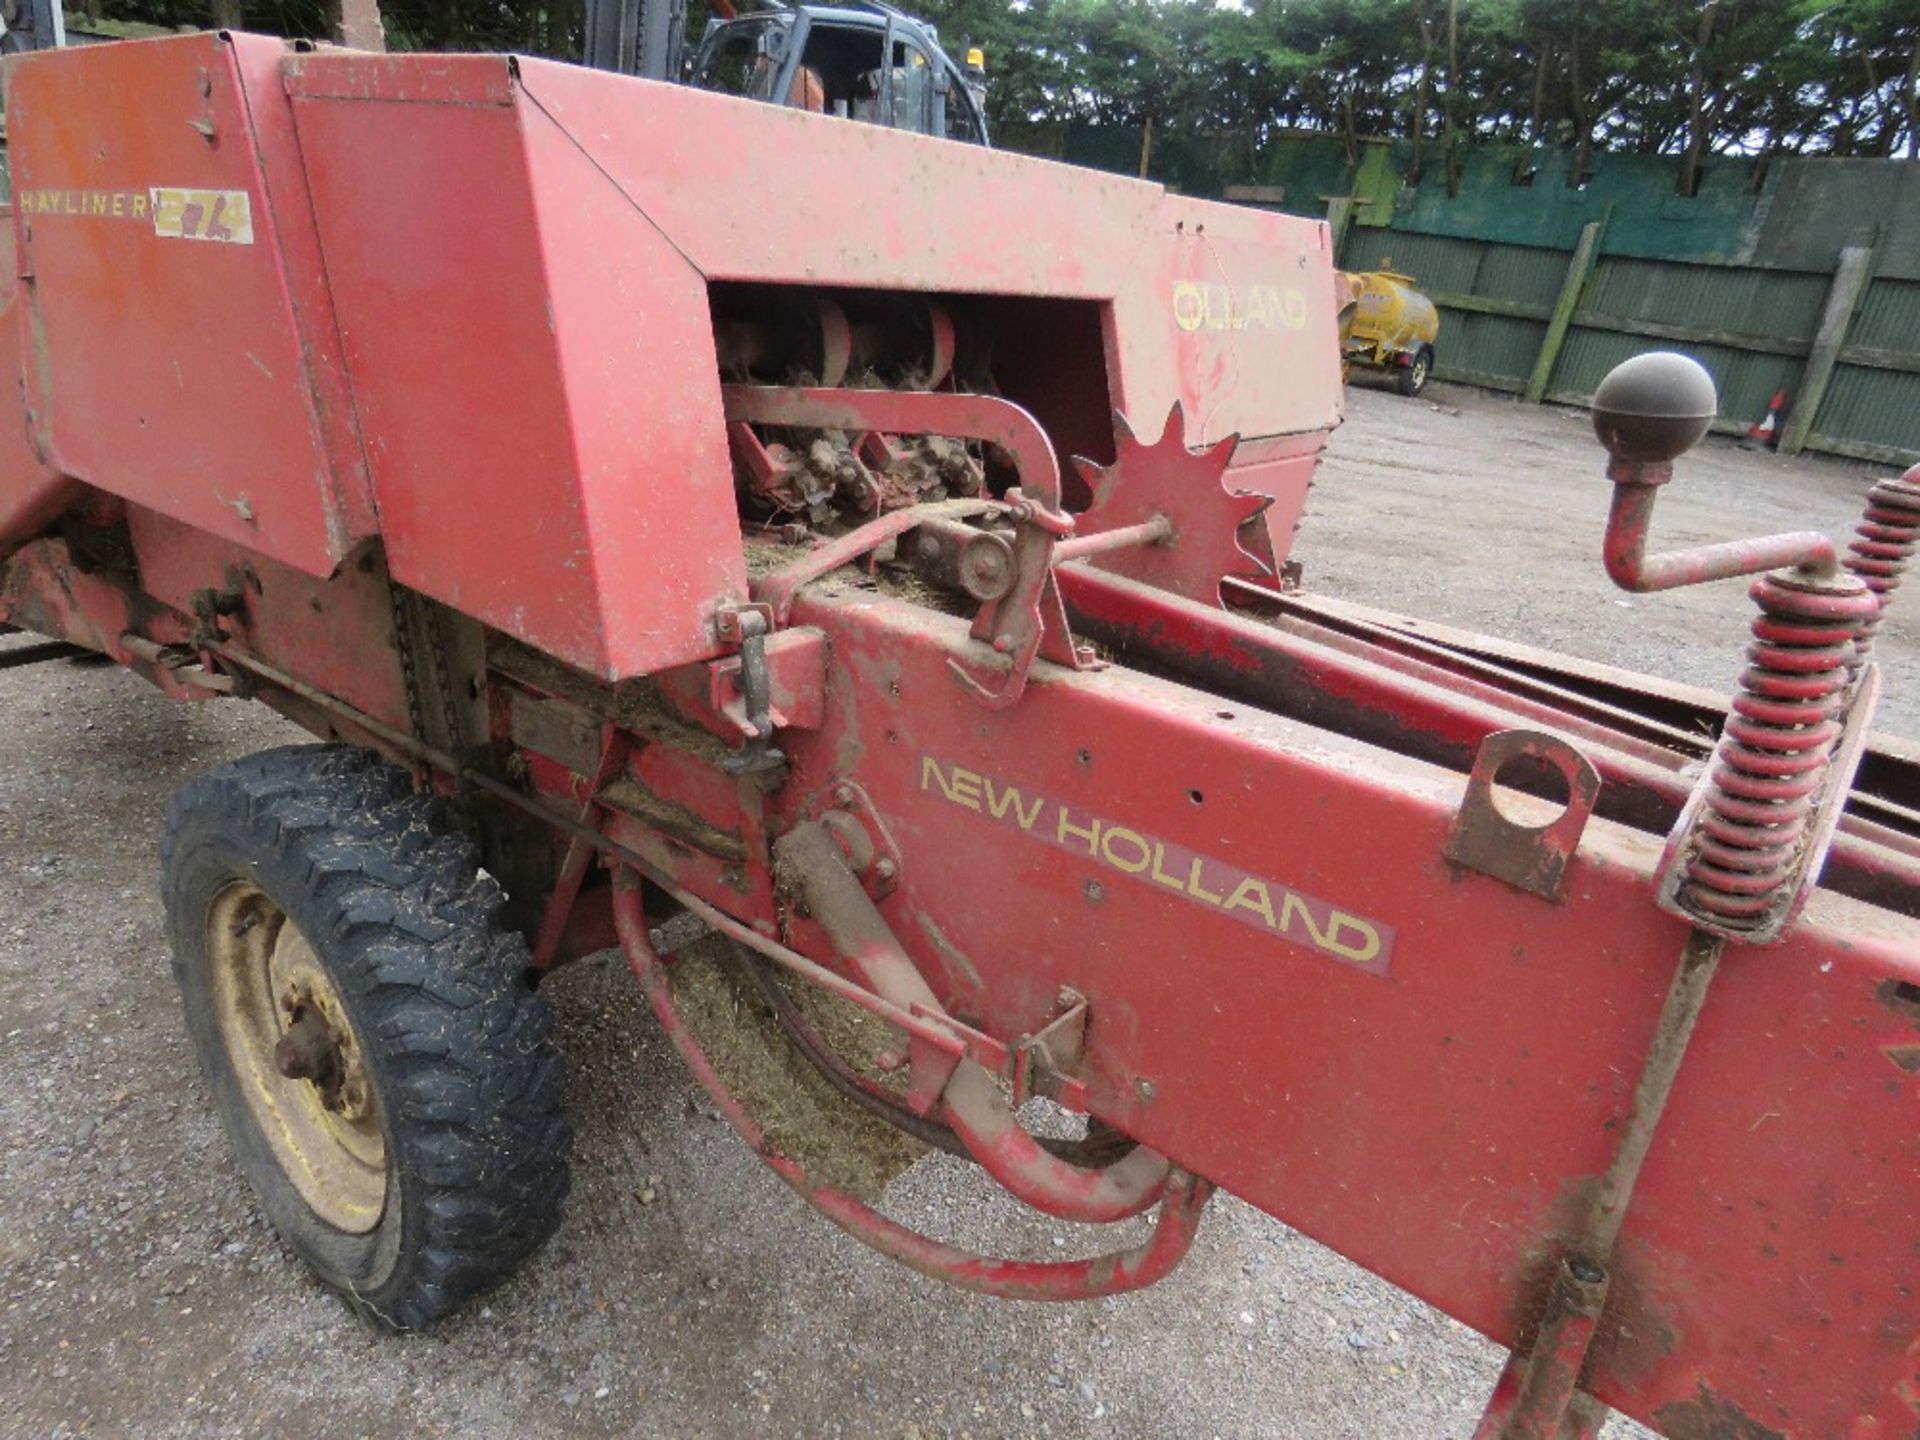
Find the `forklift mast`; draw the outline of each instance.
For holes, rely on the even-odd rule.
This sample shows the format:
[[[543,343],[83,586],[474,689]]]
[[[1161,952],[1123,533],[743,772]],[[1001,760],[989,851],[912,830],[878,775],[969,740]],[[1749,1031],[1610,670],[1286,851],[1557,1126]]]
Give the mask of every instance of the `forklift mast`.
[[[63,47],[68,43],[61,0],[14,0],[0,8],[0,55]]]
[[[587,0],[584,62],[588,67],[663,81],[679,80],[684,48],[686,17],[686,0]]]

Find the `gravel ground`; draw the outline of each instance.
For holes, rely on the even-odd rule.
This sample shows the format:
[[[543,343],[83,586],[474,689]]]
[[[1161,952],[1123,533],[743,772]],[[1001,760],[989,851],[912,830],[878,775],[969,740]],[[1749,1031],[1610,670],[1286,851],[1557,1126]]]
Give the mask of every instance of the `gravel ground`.
[[[218,1132],[177,1016],[155,883],[155,841],[166,796],[195,772],[293,735],[265,711],[234,706],[174,707],[117,671],[59,664],[0,674],[0,1267],[0,1434],[814,1437],[1219,1437],[1223,1440],[1428,1440],[1469,1435],[1501,1357],[1486,1342],[1244,1205],[1217,1203],[1185,1268],[1149,1293],[1069,1309],[998,1304],[949,1292],[885,1263],[826,1227],[750,1159],[685,1077],[616,963],[591,959],[551,982],[578,1127],[575,1192],[558,1240],[484,1305],[421,1337],[369,1333],[293,1263],[261,1221]],[[1628,601],[1600,576],[1597,547],[1608,493],[1583,418],[1445,388],[1418,402],[1359,388],[1323,473],[1300,549],[1313,587],[1719,688],[1732,681],[1749,610],[1740,586]],[[1752,455],[1715,442],[1689,463],[1662,503],[1661,545],[1811,524],[1846,531],[1872,472],[1862,467]],[[969,1245],[1058,1256],[1052,1236],[963,1167],[936,1158],[896,1182],[889,1205]],[[1911,608],[1884,631],[1892,730],[1919,731],[1920,661]],[[1616,1421],[1609,1440],[1646,1433]]]

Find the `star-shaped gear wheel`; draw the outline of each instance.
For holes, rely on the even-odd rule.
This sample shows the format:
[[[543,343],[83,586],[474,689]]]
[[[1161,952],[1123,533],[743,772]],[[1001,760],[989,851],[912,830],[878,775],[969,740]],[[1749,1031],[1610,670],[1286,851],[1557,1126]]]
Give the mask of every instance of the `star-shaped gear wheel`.
[[[1257,519],[1272,503],[1271,497],[1228,490],[1223,478],[1238,441],[1237,435],[1196,450],[1187,446],[1184,408],[1176,401],[1157,440],[1142,442],[1127,419],[1116,412],[1116,459],[1105,468],[1082,458],[1073,462],[1093,493],[1092,503],[1076,520],[1076,535],[1086,536],[1163,517],[1173,527],[1171,537],[1160,542],[1095,553],[1085,563],[1212,606],[1221,604],[1221,584],[1228,576],[1270,585],[1275,571],[1269,538]]]

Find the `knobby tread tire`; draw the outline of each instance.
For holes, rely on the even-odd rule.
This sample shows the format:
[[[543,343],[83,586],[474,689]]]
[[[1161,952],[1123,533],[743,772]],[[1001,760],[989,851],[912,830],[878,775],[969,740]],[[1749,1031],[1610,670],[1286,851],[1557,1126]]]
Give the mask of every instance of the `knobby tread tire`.
[[[271,1220],[302,1257],[367,1318],[389,1329],[417,1329],[495,1286],[554,1231],[567,1189],[571,1130],[562,1107],[562,1066],[550,1039],[550,1011],[525,983],[529,962],[525,940],[499,924],[503,895],[466,840],[435,828],[433,802],[413,792],[406,773],[368,753],[343,746],[294,746],[262,752],[221,767],[181,788],[170,807],[161,854],[175,971],[200,1060],[238,1158]],[[207,917],[214,894],[237,878],[259,885],[300,929],[326,967],[361,1041],[383,1114],[389,1162],[386,1213],[369,1235],[350,1235],[329,1226],[307,1206],[282,1171],[238,1086],[209,999]]]

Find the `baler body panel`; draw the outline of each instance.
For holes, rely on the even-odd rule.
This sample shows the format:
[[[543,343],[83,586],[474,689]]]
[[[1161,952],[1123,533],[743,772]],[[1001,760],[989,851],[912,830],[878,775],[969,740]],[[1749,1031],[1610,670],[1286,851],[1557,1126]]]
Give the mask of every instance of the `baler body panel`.
[[[1111,445],[1108,407],[1147,416],[1184,402],[1204,438],[1246,437],[1240,487],[1276,495],[1275,547],[1284,552],[1322,435],[1339,419],[1339,389],[1328,380],[1330,266],[1323,225],[1169,197],[1157,186],[558,64],[487,57],[294,56],[254,38],[203,36],[37,58],[13,69],[16,113],[60,112],[60,125],[24,126],[15,148],[22,264],[32,272],[25,324],[34,437],[51,468],[322,575],[368,534],[384,537],[394,578],[595,674],[620,679],[714,653],[713,616],[746,590],[706,295],[712,280],[1087,301],[1103,313],[1107,395],[1071,394],[1060,427],[1098,456]],[[5,481],[21,514],[47,484],[43,476]]]
[[[36,450],[51,468],[322,576],[374,528],[373,509],[339,366],[338,343],[286,100],[278,85],[279,44],[257,38],[206,36],[137,45],[104,45],[79,65],[54,52],[10,63],[6,104],[17,134],[11,146],[30,433]]]
[[[604,678],[625,678],[712,653],[714,610],[745,598],[745,575],[704,282],[543,114],[526,105],[503,60],[447,61],[446,85],[398,98],[312,94],[303,71],[293,77],[301,142],[322,216],[322,233],[395,579]]]
[[[965,294],[1024,295],[1091,300],[1113,309],[1109,357],[1113,406],[1130,415],[1159,417],[1177,400],[1195,417],[1188,438],[1196,444],[1330,430],[1340,419],[1341,391],[1326,361],[1336,350],[1329,236],[1323,223],[1168,195],[1160,185],[788,109],[744,106],[727,97],[543,61],[522,60],[518,75],[527,100],[553,118],[634,205],[709,279]],[[304,73],[380,65],[368,57],[325,57],[301,62]]]

